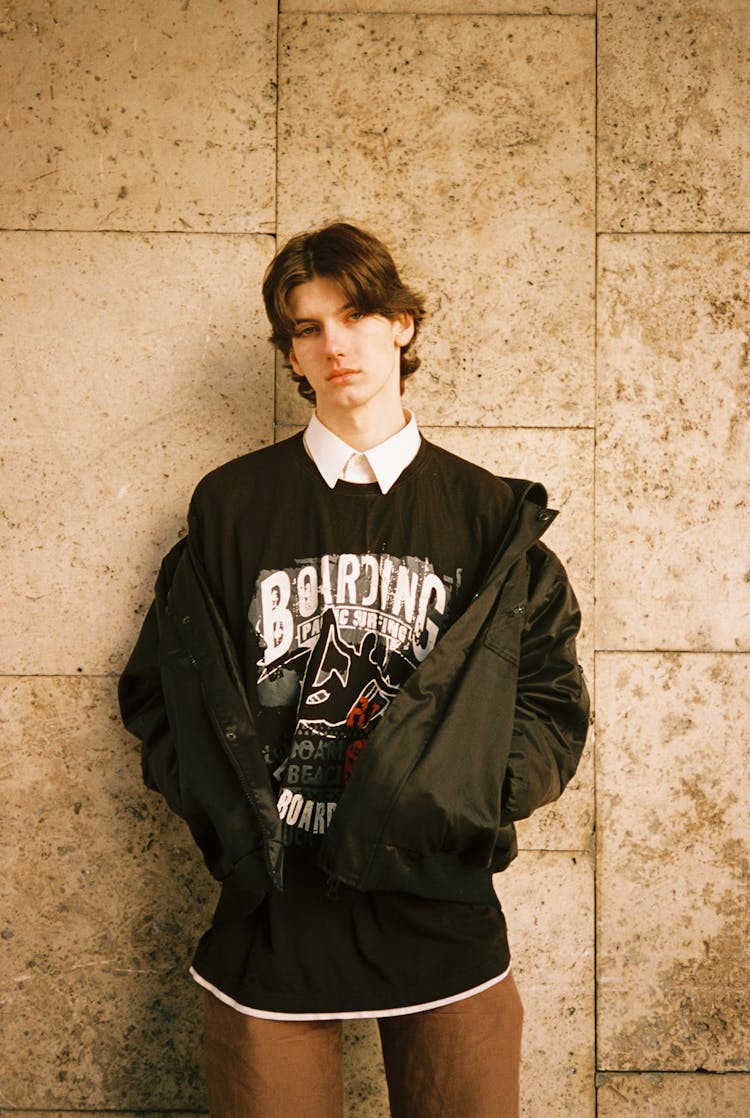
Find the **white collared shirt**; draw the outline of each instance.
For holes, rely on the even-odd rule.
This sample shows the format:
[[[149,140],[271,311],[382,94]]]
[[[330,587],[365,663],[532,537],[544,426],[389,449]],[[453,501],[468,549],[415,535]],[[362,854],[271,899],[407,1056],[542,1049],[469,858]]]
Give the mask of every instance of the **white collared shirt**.
[[[406,426],[377,446],[364,452],[355,450],[333,433],[313,414],[304,434],[304,444],[306,449],[328,486],[333,489],[339,479],[357,483],[377,482],[382,493],[387,493],[407,466],[412,462],[418,452],[421,440],[414,415],[407,412],[408,418]]]

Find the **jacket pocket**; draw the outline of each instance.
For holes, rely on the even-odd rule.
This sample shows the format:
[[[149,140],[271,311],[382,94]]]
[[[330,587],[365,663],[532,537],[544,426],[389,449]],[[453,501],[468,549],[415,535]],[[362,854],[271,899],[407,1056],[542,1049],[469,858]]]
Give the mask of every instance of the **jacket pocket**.
[[[483,639],[484,646],[516,668],[519,661],[521,635],[526,622],[527,602],[523,600],[509,606],[501,602],[490,617]]]

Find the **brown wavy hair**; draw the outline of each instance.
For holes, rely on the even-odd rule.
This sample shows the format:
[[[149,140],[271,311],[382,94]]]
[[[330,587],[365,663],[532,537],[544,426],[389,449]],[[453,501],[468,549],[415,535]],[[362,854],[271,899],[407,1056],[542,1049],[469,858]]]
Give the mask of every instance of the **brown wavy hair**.
[[[317,278],[325,278],[335,282],[342,288],[350,305],[358,311],[368,314],[378,314],[393,321],[403,314],[411,315],[414,323],[414,337],[401,349],[400,361],[401,392],[407,378],[417,371],[421,361],[412,348],[426,313],[423,297],[403,283],[391,254],[384,244],[372,234],[349,223],[336,222],[315,230],[293,236],[277,253],[265,273],[262,290],[266,311],[272,330],[270,340],[288,362],[292,346],[295,325],[288,305],[293,288]],[[291,371],[302,397],[314,403],[316,394],[306,378]]]

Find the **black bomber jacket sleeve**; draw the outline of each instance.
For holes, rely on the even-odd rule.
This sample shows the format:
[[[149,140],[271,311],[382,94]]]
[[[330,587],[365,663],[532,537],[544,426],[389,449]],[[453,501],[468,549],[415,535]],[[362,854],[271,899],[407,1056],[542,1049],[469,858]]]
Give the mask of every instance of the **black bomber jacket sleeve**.
[[[557,799],[575,772],[585,743],[589,722],[590,703],[584,676],[576,655],[576,638],[580,625],[580,610],[560,560],[543,545],[539,544],[529,552],[530,574],[526,620],[521,638],[512,741],[503,783],[501,826],[526,818],[539,807]]]
[[[169,643],[165,640],[166,614],[166,585],[187,541],[183,539],[166,556],[157,579],[155,596],[144,621],[140,634],[118,684],[118,697],[123,724],[141,743],[141,758],[143,779],[146,786],[160,793],[174,813],[183,816],[180,792],[176,746],[171,728],[163,685],[162,662]]]

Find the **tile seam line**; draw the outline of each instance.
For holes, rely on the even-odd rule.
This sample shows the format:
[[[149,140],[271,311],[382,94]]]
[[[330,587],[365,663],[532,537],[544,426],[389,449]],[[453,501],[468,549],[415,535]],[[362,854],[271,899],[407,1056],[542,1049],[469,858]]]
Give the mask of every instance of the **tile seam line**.
[[[723,236],[746,236],[750,233],[750,229],[712,229],[702,230],[677,228],[660,230],[650,229],[621,230],[613,229],[598,229],[595,237],[661,237],[688,236],[695,237],[710,236],[714,237]]]
[[[617,655],[659,655],[668,656],[672,655],[719,656],[737,656],[750,655],[750,648],[744,649],[706,649],[684,648],[656,648],[640,649],[618,648],[595,648],[594,651],[596,656]]]
[[[275,60],[275,114],[274,118],[275,132],[274,175],[274,256],[279,248],[280,155],[281,95],[281,50],[282,0],[278,0],[276,11]],[[279,401],[279,365],[278,352],[274,346],[272,353],[271,369],[272,381],[272,426],[271,439],[274,444],[277,440]]]
[[[703,1078],[716,1077],[742,1076],[750,1079],[750,1071],[743,1069],[725,1069],[719,1070],[699,1068],[683,1069],[660,1068],[643,1068],[622,1070],[609,1068],[597,1069],[597,1076],[638,1077],[646,1075],[699,1077]],[[604,1085],[598,1082],[598,1088]]]
[[[448,431],[496,431],[512,432],[516,431],[563,432],[567,431],[593,433],[596,428],[588,425],[552,425],[548,426],[509,424],[475,425],[467,424],[451,425],[419,421],[419,430]],[[282,420],[275,423],[276,428],[290,427],[301,428],[305,426],[305,422],[299,421]]]
[[[40,234],[120,236],[147,236],[152,237],[165,236],[256,238],[276,238],[276,232],[271,230],[216,230],[194,229],[104,229],[82,228],[56,228],[0,227],[0,234]]]
[[[26,673],[22,672],[11,673],[7,672],[0,672],[0,680],[37,679],[85,679],[92,680],[96,679],[111,680],[120,679],[121,671],[109,673],[93,672],[51,672],[47,673],[33,672]]]
[[[587,857],[591,855],[591,851],[589,847],[569,847],[547,846],[526,846],[519,842],[519,853],[540,853],[544,854],[548,853]],[[502,880],[502,875],[504,871],[497,871],[492,875]]]
[[[590,727],[592,764],[591,793],[593,813],[591,841],[592,905],[592,925],[591,932],[593,955],[590,979],[592,983],[593,1019],[591,1023],[591,1043],[594,1075],[593,1100],[594,1115],[599,1115],[599,1103],[596,1079],[599,1066],[600,1039],[599,968],[600,868],[599,859],[601,836],[598,793],[598,741],[596,733],[596,719],[598,708],[596,639],[597,613],[597,510],[598,490],[597,449],[599,425],[599,385],[598,380],[599,336],[599,93],[599,4],[597,0],[595,10],[594,33],[593,121],[594,137],[593,170],[594,182],[593,290],[593,345],[592,362],[593,384],[593,444],[591,448],[592,483],[590,519],[591,533],[591,552],[593,600],[590,604],[593,644],[591,669],[592,681],[591,710],[595,724]]]
[[[494,424],[445,424],[425,422],[420,421],[419,425],[421,429],[428,428],[446,430],[456,430],[460,431],[467,430],[533,430],[546,431],[551,430],[570,431],[588,431],[592,432],[596,429],[594,425],[580,425],[572,424],[552,425]]]
[[[333,10],[321,7],[305,8],[289,8],[279,5],[279,17],[304,17],[313,15],[330,17],[393,16],[410,16],[424,19],[433,18],[481,17],[499,19],[532,19],[548,21],[558,19],[575,19],[596,21],[596,11],[583,12],[569,11],[554,12],[514,11],[503,12],[491,11],[479,8],[444,11],[428,11],[406,8],[395,10],[373,7],[363,7],[355,11]]]
[[[244,230],[219,229],[215,230],[197,229],[109,228],[17,227],[0,227],[0,234],[51,234],[74,235],[129,236],[173,236],[214,237],[277,237],[277,231],[260,229]],[[595,237],[616,237],[620,238],[643,237],[725,237],[750,235],[750,228],[716,229],[701,230],[677,228],[666,230],[643,229],[633,230],[600,229],[595,231]]]

